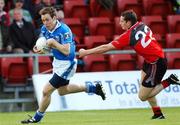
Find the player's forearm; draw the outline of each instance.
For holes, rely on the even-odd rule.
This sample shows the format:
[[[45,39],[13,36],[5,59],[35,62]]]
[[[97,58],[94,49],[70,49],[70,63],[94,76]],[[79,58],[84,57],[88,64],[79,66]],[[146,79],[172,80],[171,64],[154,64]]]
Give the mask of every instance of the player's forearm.
[[[67,56],[69,55],[70,51],[69,45],[65,44],[67,45],[65,45],[60,44],[56,46],[56,50],[57,49],[62,53]]]
[[[108,45],[107,43],[106,45],[102,45],[91,49],[86,50],[86,55],[95,54],[101,54],[106,52],[110,50],[109,46]]]
[[[56,49],[62,53],[67,56],[68,54],[69,56],[70,50],[70,45],[68,44],[61,44],[56,41],[57,40],[52,39],[48,39],[47,43],[48,41],[48,46],[53,48]]]

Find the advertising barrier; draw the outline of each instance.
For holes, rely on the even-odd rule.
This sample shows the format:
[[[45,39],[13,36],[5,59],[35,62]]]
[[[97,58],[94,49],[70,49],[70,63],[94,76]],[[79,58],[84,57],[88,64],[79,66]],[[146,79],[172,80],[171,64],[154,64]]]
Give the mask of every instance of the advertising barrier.
[[[57,91],[56,91],[52,94],[51,103],[48,108],[47,111],[51,111],[74,110],[84,110],[107,109],[112,109],[135,108],[146,108],[150,106],[147,102],[143,102],[138,98],[138,94],[140,81],[140,75],[141,77],[140,71],[119,71],[117,72],[102,72],[76,73],[71,80],[70,83],[77,84],[95,84],[98,82],[102,83],[106,93],[106,97],[107,97],[105,101],[102,100],[101,97],[94,94],[88,94],[84,92],[81,93],[71,94],[63,96],[59,96]],[[171,85],[171,86],[164,90],[159,94],[157,96],[158,104],[163,107],[171,107],[180,106],[180,86],[175,85]],[[35,74],[37,75],[33,75],[33,82],[35,90],[38,103],[40,103],[40,98],[41,100],[42,94],[43,86],[47,83],[52,76],[52,74]],[[176,73],[179,77],[180,75],[180,70],[168,70],[164,78],[166,78],[172,73]]]

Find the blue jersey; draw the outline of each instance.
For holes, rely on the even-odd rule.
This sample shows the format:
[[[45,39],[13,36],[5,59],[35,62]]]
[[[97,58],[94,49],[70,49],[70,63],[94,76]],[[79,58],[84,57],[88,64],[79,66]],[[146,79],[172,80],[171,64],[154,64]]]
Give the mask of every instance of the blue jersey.
[[[70,28],[65,24],[61,22],[57,21],[57,23],[55,27],[52,31],[50,31],[43,25],[41,29],[41,32],[43,36],[47,39],[53,38],[54,39],[61,44],[65,44],[69,43],[70,45],[70,52],[68,56],[65,55],[58,50],[53,48],[52,47],[52,52],[54,57],[59,60],[70,60],[70,61],[74,60],[75,56],[75,44],[74,40],[73,35]]]

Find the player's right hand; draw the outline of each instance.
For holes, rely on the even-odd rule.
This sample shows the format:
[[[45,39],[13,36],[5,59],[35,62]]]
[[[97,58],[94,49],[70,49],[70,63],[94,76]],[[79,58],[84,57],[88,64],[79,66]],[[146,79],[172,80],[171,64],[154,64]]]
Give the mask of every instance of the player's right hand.
[[[42,50],[38,50],[36,46],[33,47],[33,52],[40,54],[43,54],[43,51]]]
[[[81,58],[85,56],[86,56],[86,50],[84,49],[80,49],[79,52],[79,57]]]

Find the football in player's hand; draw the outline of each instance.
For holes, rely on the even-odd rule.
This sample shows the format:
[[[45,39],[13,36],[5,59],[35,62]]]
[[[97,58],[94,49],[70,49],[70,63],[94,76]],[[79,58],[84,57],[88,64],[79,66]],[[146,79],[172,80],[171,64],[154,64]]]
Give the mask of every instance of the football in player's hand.
[[[45,37],[41,37],[37,39],[39,40],[36,41],[36,45],[35,45],[37,50],[40,51],[45,54],[45,53],[49,53],[49,49],[50,50],[47,44],[46,39]]]

